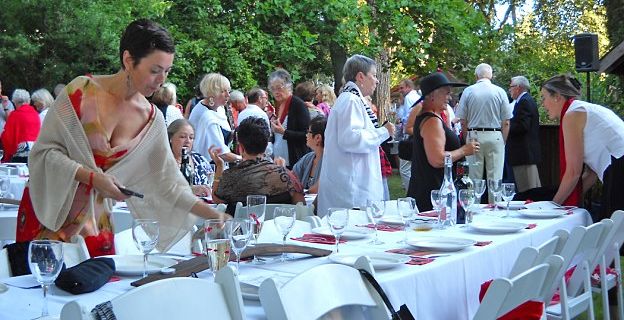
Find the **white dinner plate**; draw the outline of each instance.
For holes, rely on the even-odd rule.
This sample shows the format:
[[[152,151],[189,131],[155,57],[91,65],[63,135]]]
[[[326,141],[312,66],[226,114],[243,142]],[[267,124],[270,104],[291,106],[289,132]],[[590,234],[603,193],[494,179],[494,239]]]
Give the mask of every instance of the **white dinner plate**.
[[[375,270],[381,270],[393,268],[397,266],[405,263],[411,260],[410,256],[405,255],[392,253],[382,252],[370,252],[369,253],[345,254],[341,253],[328,255],[328,258],[333,262],[346,265],[353,266],[358,258],[361,256],[365,256],[369,257],[372,265]]]
[[[551,218],[555,218],[560,217],[566,214],[566,210],[558,209],[544,210],[522,209],[524,210],[519,210],[518,213],[523,216],[531,218],[544,218],[542,219]]]
[[[496,222],[478,223],[471,223],[470,228],[477,231],[485,233],[499,234],[512,233],[517,232],[527,227],[526,223],[513,222],[501,221]]]
[[[110,255],[105,257],[112,258],[115,263],[115,274],[122,276],[141,276],[143,273],[143,255]],[[159,272],[163,268],[170,267],[177,264],[176,260],[169,258],[159,256],[149,255],[147,265],[147,272],[150,274]]]
[[[459,238],[437,237],[419,237],[410,239],[406,242],[410,245],[418,248],[436,251],[442,251],[446,252],[459,251],[467,247],[474,245],[476,241],[471,239]]]
[[[509,209],[512,210],[517,210],[524,209],[526,208],[525,203],[525,201],[510,201],[509,204]],[[501,201],[496,203],[499,208],[507,209],[507,202],[505,201]]]
[[[375,232],[372,228],[364,227],[347,227],[341,236],[341,239],[350,240],[355,240],[364,238]],[[311,230],[314,233],[324,235],[334,235],[328,227],[319,227]]]

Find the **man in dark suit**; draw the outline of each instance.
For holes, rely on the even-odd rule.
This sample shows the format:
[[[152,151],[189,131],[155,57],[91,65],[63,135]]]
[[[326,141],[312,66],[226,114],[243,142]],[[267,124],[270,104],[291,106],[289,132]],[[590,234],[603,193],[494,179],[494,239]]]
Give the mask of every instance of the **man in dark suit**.
[[[507,141],[507,161],[512,167],[516,184],[517,192],[524,192],[530,189],[541,187],[537,165],[541,160],[541,155],[539,137],[539,117],[538,108],[534,100],[528,92],[530,88],[529,82],[525,76],[515,76],[511,80],[509,91],[515,102],[513,113],[510,123],[510,129]]]

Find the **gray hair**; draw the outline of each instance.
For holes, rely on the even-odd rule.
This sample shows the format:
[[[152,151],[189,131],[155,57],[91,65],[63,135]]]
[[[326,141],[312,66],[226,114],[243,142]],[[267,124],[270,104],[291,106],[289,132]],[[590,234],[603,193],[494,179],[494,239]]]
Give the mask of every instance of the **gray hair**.
[[[528,91],[530,88],[530,84],[527,78],[523,76],[516,76],[511,78],[511,83],[512,85],[516,85]]]
[[[66,84],[60,83],[56,85],[53,91],[55,97],[58,97],[59,95],[62,91],[65,88]]]
[[[275,81],[280,79],[283,83],[284,87],[288,89],[289,92],[292,92],[293,88],[293,84],[291,75],[285,69],[279,68],[278,68],[269,75],[268,82],[269,86]]]
[[[547,80],[542,84],[542,88],[548,91],[552,95],[559,94],[567,99],[574,98],[579,98],[581,95],[581,84],[576,78],[569,74],[555,76]]]
[[[37,90],[32,94],[31,99],[33,105],[35,105],[39,111],[47,108],[51,107],[54,102],[54,99],[50,92],[46,89],[42,88]],[[36,106],[37,102],[41,104],[41,107]]]
[[[15,89],[12,95],[12,101],[16,108],[24,104],[29,104],[30,102],[30,96],[29,92],[23,89]]]
[[[376,62],[372,59],[363,55],[356,54],[348,58],[343,68],[343,77],[345,81],[350,81],[355,82],[356,75],[360,72],[365,74],[371,71],[376,66]]]
[[[235,90],[230,93],[230,101],[233,102],[237,101],[238,102],[243,102],[245,101],[245,97],[243,93],[242,92],[238,90]]]
[[[480,63],[475,69],[475,74],[478,79],[482,79],[484,78],[491,79],[493,74],[492,67],[488,64],[484,63]]]

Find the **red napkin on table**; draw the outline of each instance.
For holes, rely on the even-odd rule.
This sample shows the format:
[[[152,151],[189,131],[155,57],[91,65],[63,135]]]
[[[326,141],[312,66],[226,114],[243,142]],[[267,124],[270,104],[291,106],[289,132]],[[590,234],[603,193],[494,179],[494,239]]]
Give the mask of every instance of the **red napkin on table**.
[[[478,241],[473,245],[476,246],[484,246],[488,245],[492,243],[492,241]]]
[[[377,226],[377,230],[382,231],[388,232],[392,232],[403,231],[404,227],[403,225],[394,225],[382,224],[378,224]],[[355,225],[358,227],[366,227],[371,229],[375,229],[375,225],[373,224],[369,224],[365,225]]]
[[[524,229],[532,229],[538,226],[536,225],[538,224],[532,223],[534,224],[530,224]]]
[[[490,209],[491,209],[495,207],[497,205],[495,204],[488,204],[483,208]]]
[[[430,210],[432,211],[427,211],[418,213],[419,216],[434,217],[438,217],[438,212],[434,210]]]
[[[398,249],[393,249],[387,250],[384,252],[392,253],[408,255],[413,256],[417,256],[428,255],[433,253],[433,251],[422,251],[414,249],[404,248],[396,248]]]
[[[407,262],[406,263],[406,264],[411,265],[422,265],[430,263],[434,261],[436,259],[431,258],[417,257],[411,257],[411,260]]]
[[[330,244],[332,245],[336,243],[336,239],[333,235],[311,234],[307,233],[309,234],[305,234],[301,237],[291,238],[291,240],[293,240],[311,243],[322,244]],[[339,243],[345,243],[346,241],[347,240],[341,239],[340,239]]]
[[[529,204],[535,202],[533,200],[529,199],[528,198],[525,202],[525,204]]]

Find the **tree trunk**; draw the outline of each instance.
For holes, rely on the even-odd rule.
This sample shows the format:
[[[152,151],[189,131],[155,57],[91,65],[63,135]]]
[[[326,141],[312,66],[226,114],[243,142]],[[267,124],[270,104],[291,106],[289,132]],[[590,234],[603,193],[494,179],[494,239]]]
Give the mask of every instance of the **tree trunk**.
[[[373,102],[377,106],[380,119],[382,123],[387,120],[387,116],[390,103],[390,77],[389,58],[388,53],[386,49],[384,49],[376,60],[377,64],[377,76],[379,83],[375,92]]]
[[[334,91],[337,97],[339,95],[339,91],[343,84],[343,67],[346,61],[347,57],[347,53],[344,47],[335,41],[331,40],[329,46],[329,48],[332,66],[334,79]]]

